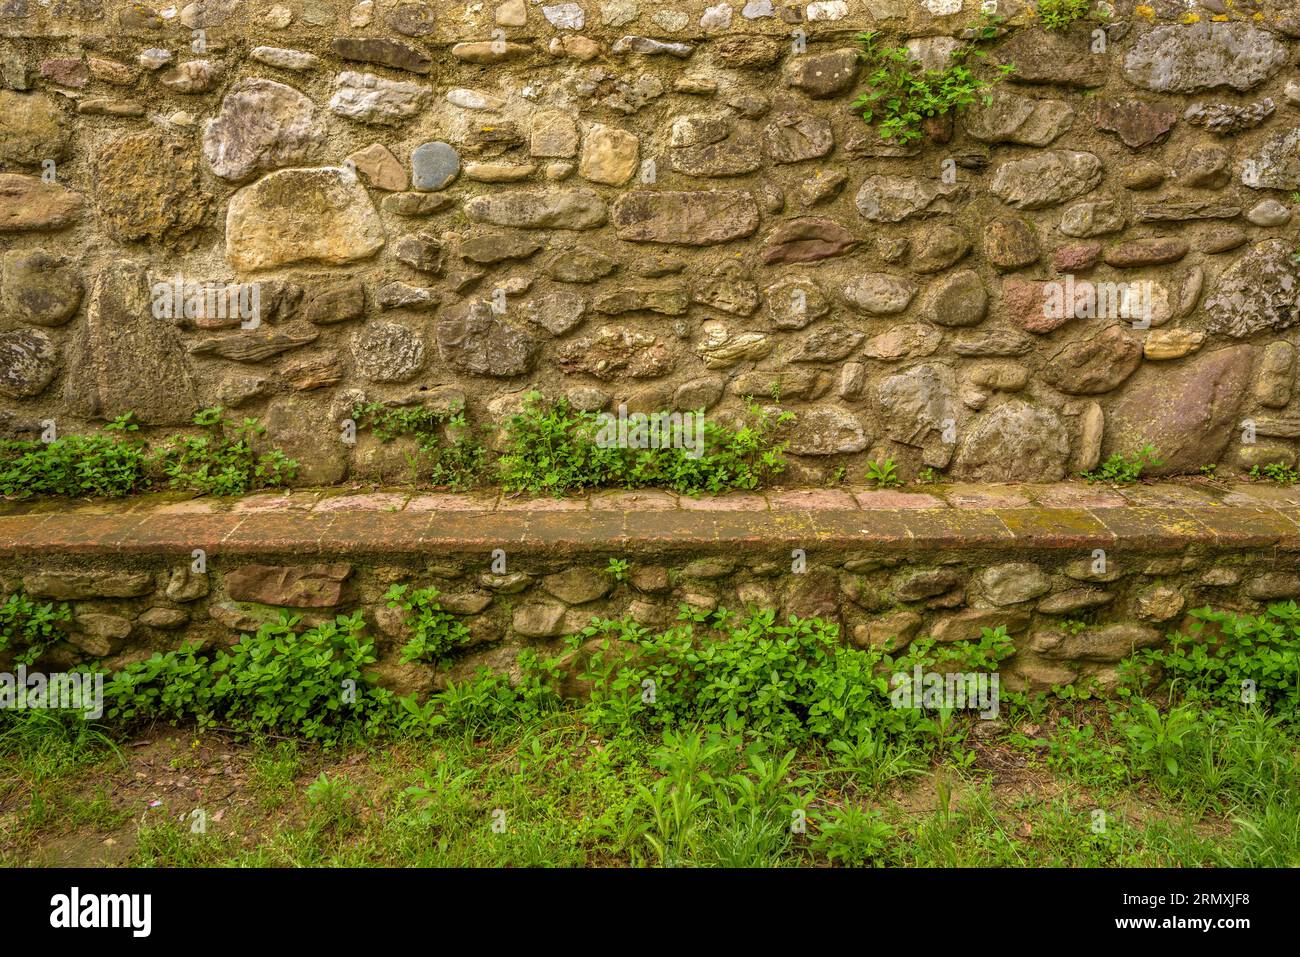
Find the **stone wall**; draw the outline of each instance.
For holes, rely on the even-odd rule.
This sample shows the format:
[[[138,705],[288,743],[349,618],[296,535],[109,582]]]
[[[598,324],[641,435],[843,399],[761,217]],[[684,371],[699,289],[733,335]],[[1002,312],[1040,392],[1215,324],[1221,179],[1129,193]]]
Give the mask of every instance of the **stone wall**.
[[[1094,678],[1105,688],[1113,687],[1117,664],[1141,648],[1164,644],[1167,633],[1193,623],[1184,612],[1203,605],[1247,611],[1261,608],[1263,602],[1300,594],[1300,577],[1277,571],[1273,553],[1260,549],[1225,555],[1206,548],[1183,553],[1126,549],[1111,552],[1102,571],[1089,551],[1010,556],[968,547],[943,554],[882,554],[876,550],[810,554],[805,571],[792,574],[790,556],[771,549],[751,550],[744,555],[632,556],[627,582],[618,582],[605,570],[608,558],[627,558],[624,549],[567,560],[522,551],[510,553],[506,574],[494,574],[483,554],[449,554],[440,559],[388,557],[375,561],[304,561],[300,555],[269,556],[256,562],[215,558],[204,575],[190,574],[186,560],[45,562],[0,566],[0,579],[38,599],[68,601],[74,610],[67,641],[49,652],[46,663],[58,667],[97,660],[114,669],[187,642],[222,648],[285,611],[302,616],[302,628],[361,609],[379,652],[376,672],[382,684],[403,692],[426,691],[470,677],[480,666],[509,673],[521,648],[561,655],[562,636],[577,633],[595,617],[632,620],[659,631],[675,623],[681,604],[700,610],[757,608],[835,621],[853,645],[899,652],[920,636],[940,642],[978,641],[983,628],[1007,627],[1017,649],[1003,668],[1008,687],[1043,689]],[[400,650],[410,636],[401,610],[389,609],[382,595],[393,583],[438,587],[440,604],[470,625],[471,638],[449,667],[400,663]]]
[[[773,391],[798,415],[791,483],[818,483],[838,468],[892,455],[908,473],[926,464],[967,480],[1053,480],[1150,441],[1173,472],[1294,459],[1300,418],[1291,405],[1298,315],[1292,192],[1300,189],[1300,17],[1289,3],[1202,0],[1118,1],[1109,25],[1050,34],[1015,0],[997,0],[1007,21],[989,63],[1015,63],[1014,78],[956,120],[927,122],[925,142],[905,149],[882,141],[850,107],[866,84],[854,33],[877,28],[937,64],[979,13],[975,0],[731,0],[427,3],[214,0],[185,7],[92,0],[1,0],[0,14],[0,427],[25,436],[53,417],[64,435],[129,411],[153,428],[183,427],[195,409],[219,403],[262,419],[310,484],[395,476],[402,455],[373,444],[343,445],[337,428],[358,398],[437,403],[463,397],[476,423],[499,422],[532,387],[586,409],[705,409],[722,417]],[[154,318],[155,284],[179,275],[192,282],[257,283],[260,326],[246,329],[228,309]],[[1078,303],[1106,284],[1148,283],[1150,329],[1122,319],[1045,316],[1047,282],[1071,283]]]

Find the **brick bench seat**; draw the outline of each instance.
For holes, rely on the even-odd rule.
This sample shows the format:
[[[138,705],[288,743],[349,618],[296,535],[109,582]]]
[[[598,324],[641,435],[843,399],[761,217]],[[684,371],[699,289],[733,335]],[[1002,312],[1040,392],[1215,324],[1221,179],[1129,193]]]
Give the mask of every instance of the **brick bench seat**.
[[[926,486],[922,491],[833,489],[780,490],[692,499],[656,491],[606,492],[561,499],[396,490],[299,490],[227,500],[164,494],[113,502],[11,502],[0,504],[0,587],[70,604],[69,640],[54,648],[55,665],[97,659],[112,667],[194,640],[227,643],[290,610],[305,628],[341,613],[362,612],[376,641],[379,679],[401,693],[423,693],[484,666],[508,672],[521,647],[562,648],[558,641],[596,618],[630,618],[652,629],[670,626],[682,604],[697,610],[758,608],[835,620],[854,645],[896,651],[922,636],[942,642],[978,639],[984,628],[1006,627],[1017,651],[1002,664],[1007,687],[1044,689],[1082,679],[1113,687],[1121,659],[1191,624],[1188,611],[1203,606],[1253,611],[1272,601],[1300,597],[1300,493],[1275,485],[1188,483],[1111,488],[1078,484]],[[464,618],[473,637],[462,655],[448,668],[400,663],[406,624],[383,595],[396,582],[437,587],[443,608]],[[191,555],[202,548],[205,570],[195,575]]]
[[[121,501],[15,501],[0,503],[0,556],[170,554],[198,548],[230,555],[459,551],[512,546],[541,551],[601,552],[616,548],[643,548],[657,552],[726,550],[736,546],[803,546],[905,549],[987,545],[1009,550],[1127,545],[1159,550],[1189,546],[1300,548],[1300,490],[1268,485],[1141,484],[1124,488],[1060,483],[1047,485],[943,485],[919,491],[856,489],[772,490],[696,498],[659,491],[606,491],[565,498],[511,496],[490,491],[464,494],[393,490],[368,491],[306,490],[257,494],[237,499],[150,494]]]

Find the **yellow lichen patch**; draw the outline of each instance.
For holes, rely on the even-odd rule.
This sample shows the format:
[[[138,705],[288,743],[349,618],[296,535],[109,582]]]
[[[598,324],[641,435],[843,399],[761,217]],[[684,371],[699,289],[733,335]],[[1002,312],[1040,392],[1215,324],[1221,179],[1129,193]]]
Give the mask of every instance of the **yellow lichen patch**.
[[[1145,4],[1140,4],[1134,8],[1134,14],[1150,20],[1155,20],[1155,11],[1153,7]]]

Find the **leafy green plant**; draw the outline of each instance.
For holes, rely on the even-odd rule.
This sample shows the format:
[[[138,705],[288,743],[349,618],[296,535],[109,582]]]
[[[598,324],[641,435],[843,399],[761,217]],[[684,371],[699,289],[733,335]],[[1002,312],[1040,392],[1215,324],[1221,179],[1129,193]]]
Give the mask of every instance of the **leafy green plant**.
[[[1080,473],[1089,483],[1106,482],[1117,485],[1133,484],[1139,480],[1147,467],[1158,467],[1164,464],[1153,445],[1147,444],[1137,451],[1127,456],[1118,453],[1110,455],[1098,468]]]
[[[866,479],[878,488],[890,488],[902,486],[902,480],[897,473],[897,467],[892,457],[881,461],[874,460],[868,463],[866,471]]]
[[[23,649],[15,655],[15,664],[31,665],[52,645],[66,637],[61,625],[72,620],[71,607],[64,602],[39,604],[20,592],[10,596],[0,607],[0,651],[4,651],[12,644]]]
[[[222,726],[247,735],[265,732],[289,733],[330,744],[349,731],[358,732],[381,725],[392,716],[390,692],[369,687],[363,669],[375,661],[372,644],[362,637],[364,622],[360,611],[297,633],[300,617],[282,614],[279,620],[263,624],[254,635],[243,635],[238,643],[209,657],[200,654],[199,646],[190,644],[127,666],[104,684],[107,717],[129,724],[143,720],[195,721],[201,729]]]
[[[918,472],[915,480],[916,484],[920,484],[924,485],[931,484],[935,484],[939,481],[940,477],[939,473],[932,467],[925,467]]]
[[[538,393],[528,394],[523,411],[509,419],[506,429],[506,447],[498,461],[504,490],[556,494],[596,487],[664,487],[683,494],[717,493],[733,489],[755,489],[785,469],[784,442],[776,441],[777,429],[793,421],[792,413],[775,413],[752,403],[747,422],[733,429],[710,421],[704,423],[703,451],[697,458],[683,448],[633,449],[601,445],[597,440],[601,420],[596,414],[573,409],[565,398],[547,401]]]
[[[431,823],[439,813],[444,813],[448,810],[466,812],[472,805],[472,795],[468,787],[476,775],[472,768],[458,771],[440,763],[433,771],[420,770],[417,774],[417,783],[408,786],[403,792],[404,797],[416,807],[418,816],[422,823]]]
[[[893,661],[899,670],[908,670],[919,664],[924,670],[938,669],[971,672],[981,671],[988,672],[997,671],[998,663],[1015,653],[1014,641],[1008,633],[1004,625],[996,628],[983,627],[978,641],[963,640],[940,643],[929,637],[918,638],[909,645],[904,653]]]
[[[656,728],[677,728],[695,724],[779,740],[851,739],[877,729],[887,732],[904,730],[919,720],[915,711],[890,707],[886,659],[880,652],[860,650],[842,645],[836,625],[817,619],[792,619],[777,625],[773,611],[755,611],[736,623],[724,609],[700,616],[683,608],[683,622],[658,636],[631,622],[595,621],[569,641],[573,648],[593,648],[581,678],[592,686],[583,714],[596,727],[615,733]]]
[[[368,429],[382,442],[390,442],[401,437],[413,437],[416,445],[416,456],[408,459],[414,478],[425,478],[434,485],[462,489],[473,487],[481,480],[486,450],[476,437],[460,402],[446,408],[429,408],[422,406],[394,406],[379,402],[357,404],[352,411],[358,429]]]
[[[413,590],[406,584],[393,584],[383,596],[389,608],[406,610],[406,626],[412,630],[412,636],[401,652],[401,662],[406,663],[417,661],[444,663],[450,659],[452,652],[466,644],[470,636],[469,628],[451,613],[443,610],[437,600],[439,593],[433,586]]]
[[[836,770],[848,774],[857,785],[872,792],[896,780],[920,773],[926,762],[920,750],[912,743],[866,732],[849,740],[836,739],[829,742],[828,749],[837,759]]]
[[[605,570],[616,582],[621,583],[627,581],[629,570],[629,564],[627,560],[610,557]]]
[[[949,61],[943,69],[924,69],[905,45],[883,45],[879,31],[859,33],[857,38],[862,47],[861,58],[869,64],[868,89],[857,97],[852,106],[868,124],[875,123],[881,139],[906,144],[923,137],[922,125],[926,119],[957,112],[977,101],[994,84],[976,75],[970,63],[986,55],[977,45],[996,36],[999,18],[986,14],[980,22],[968,31],[969,39],[951,53]],[[996,80],[1008,75],[1015,69],[1011,64],[996,67]]]
[[[219,495],[240,495],[259,488],[278,488],[297,473],[297,463],[275,449],[259,454],[254,451],[254,443],[265,434],[265,429],[255,419],[247,418],[237,421],[228,418],[220,406],[204,409],[196,414],[193,423],[204,431],[198,436],[174,436],[156,455],[154,464],[167,477],[170,488]]]
[[[342,807],[354,794],[353,789],[340,780],[329,778],[323,770],[307,787],[305,791],[309,801],[313,805],[330,809]]]
[[[833,862],[853,866],[860,866],[881,860],[895,837],[895,828],[883,820],[879,811],[848,805],[841,807],[832,807],[821,822],[819,830],[812,842],[813,849]]]
[[[1283,461],[1261,465],[1256,465],[1251,468],[1249,473],[1252,478],[1259,479],[1266,479],[1281,484],[1291,485],[1300,480],[1300,473]]]
[[[1139,687],[1151,685],[1150,673],[1159,674],[1171,693],[1178,692],[1188,699],[1238,709],[1254,700],[1270,712],[1290,721],[1300,720],[1300,607],[1293,601],[1270,604],[1262,614],[1254,615],[1200,608],[1190,613],[1196,621],[1189,629],[1189,634],[1176,633],[1170,636],[1168,648],[1141,649],[1126,668],[1131,682]]]
[[[0,440],[0,494],[21,498],[44,495],[122,497],[139,489],[145,483],[146,445],[130,435],[139,429],[130,415],[124,415],[103,428],[103,434],[86,436],[76,435],[56,438],[49,443],[23,440]]]
[[[1055,724],[1050,738],[1037,738],[1028,743],[1043,752],[1048,766],[1090,786],[1104,788],[1127,782],[1131,776],[1125,759],[1125,748],[1105,740],[1098,733],[1094,723],[1080,723],[1066,717]]]
[[[1200,466],[1199,469],[1200,473],[1208,478],[1215,478],[1217,474],[1218,463],[1211,463]]]
[[[1035,8],[1038,20],[1046,30],[1064,30],[1072,24],[1085,18],[1091,13],[1092,0],[1037,0]]]
[[[1126,738],[1140,770],[1153,771],[1176,778],[1183,766],[1179,762],[1191,750],[1202,727],[1196,706],[1189,704],[1178,705],[1166,712],[1159,711],[1151,702],[1140,698],[1135,700],[1133,709],[1117,712],[1119,730]]]
[[[485,730],[507,728],[537,720],[559,708],[562,700],[555,689],[560,680],[557,659],[541,658],[532,649],[524,649],[516,659],[520,675],[514,679],[509,675],[482,668],[464,683],[448,682],[446,689],[422,708],[409,698],[400,699],[398,703],[409,715],[408,727],[420,729],[433,725],[443,725],[461,729],[468,735]]]

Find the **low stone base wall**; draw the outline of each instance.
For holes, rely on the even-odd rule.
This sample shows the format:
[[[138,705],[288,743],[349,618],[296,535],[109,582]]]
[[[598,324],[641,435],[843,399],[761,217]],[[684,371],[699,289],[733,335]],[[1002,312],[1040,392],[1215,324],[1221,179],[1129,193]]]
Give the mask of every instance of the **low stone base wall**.
[[[1120,660],[1187,624],[1188,610],[1205,605],[1251,611],[1270,601],[1300,596],[1300,494],[1272,486],[1146,485],[1120,491],[1073,485],[946,486],[925,492],[810,490],[691,500],[657,492],[605,493],[582,499],[498,501],[494,495],[347,494],[306,492],[229,501],[157,497],[118,506],[61,507],[9,505],[0,517],[0,587],[38,599],[68,601],[73,613],[66,640],[46,653],[52,667],[97,659],[114,668],[191,640],[227,645],[287,608],[307,625],[361,609],[377,642],[380,682],[402,692],[431,690],[483,666],[508,671],[521,647],[560,648],[559,638],[580,630],[593,617],[628,618],[657,629],[673,623],[682,604],[698,609],[757,607],[836,620],[849,642],[897,650],[926,635],[941,643],[979,638],[982,627],[1006,626],[1018,649],[1002,666],[1007,687],[1042,689],[1092,676],[1105,688]],[[465,619],[472,637],[452,667],[399,664],[406,637],[402,612],[388,608],[383,593],[395,583],[438,587],[443,607]],[[625,574],[609,570],[610,558],[627,563]]]

